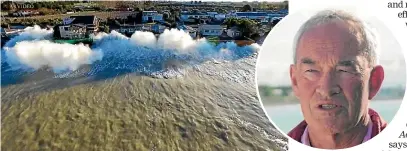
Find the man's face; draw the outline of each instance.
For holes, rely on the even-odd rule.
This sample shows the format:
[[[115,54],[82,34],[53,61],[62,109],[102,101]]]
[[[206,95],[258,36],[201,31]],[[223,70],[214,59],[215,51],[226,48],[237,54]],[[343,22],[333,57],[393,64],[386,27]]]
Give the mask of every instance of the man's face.
[[[365,56],[362,55],[359,50],[359,38],[349,32],[348,25],[342,22],[334,22],[320,25],[311,29],[304,33],[298,44],[297,51],[296,64],[291,66],[291,78],[294,92],[300,101],[303,114],[306,121],[313,129],[327,130],[332,133],[340,133],[354,126],[359,122],[363,115],[367,114],[369,95],[369,82],[371,69]]]

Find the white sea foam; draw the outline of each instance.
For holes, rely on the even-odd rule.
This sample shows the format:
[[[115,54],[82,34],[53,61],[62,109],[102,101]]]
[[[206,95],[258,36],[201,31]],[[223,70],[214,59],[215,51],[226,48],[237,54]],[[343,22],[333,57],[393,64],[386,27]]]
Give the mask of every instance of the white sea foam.
[[[82,44],[60,44],[49,41],[52,37],[52,30],[41,29],[37,26],[26,28],[24,32],[7,42],[4,48],[5,59],[12,68],[25,66],[34,69],[38,69],[44,66],[51,67],[54,71],[69,70],[77,70],[82,65],[91,64],[99,60],[105,63],[97,67],[116,66],[112,68],[119,69],[124,69],[134,71],[157,71],[149,68],[152,67],[166,66],[165,63],[172,59],[181,58],[193,58],[197,60],[225,60],[236,59],[249,56],[260,48],[257,44],[241,47],[233,42],[222,43],[216,46],[208,41],[204,38],[195,40],[186,32],[177,29],[165,30],[161,35],[157,36],[150,32],[137,31],[129,38],[115,31],[108,34],[102,32],[95,35],[91,35],[94,41],[93,46],[90,48]]]

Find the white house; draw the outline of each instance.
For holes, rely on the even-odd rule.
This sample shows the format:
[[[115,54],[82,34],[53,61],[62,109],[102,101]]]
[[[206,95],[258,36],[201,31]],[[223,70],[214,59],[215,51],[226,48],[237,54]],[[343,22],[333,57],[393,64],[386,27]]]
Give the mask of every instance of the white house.
[[[288,14],[286,14],[279,12],[269,12],[268,14],[270,22],[271,21],[276,20],[280,20],[286,16]]]
[[[127,34],[132,34],[136,31],[150,31],[152,30],[151,25],[138,24],[132,25],[127,24],[123,24],[119,26],[111,30],[114,30],[120,33],[124,34],[129,33]]]
[[[192,38],[196,38],[197,36],[197,31],[191,27],[190,26],[182,25],[180,26],[178,26],[179,31],[180,30],[183,30],[185,32],[189,33],[189,34]]]
[[[215,16],[216,14],[217,16],[218,12],[207,12],[208,16],[214,18]]]
[[[156,33],[162,33],[166,30],[164,29],[168,29],[166,26],[158,24],[155,24],[151,26],[151,31],[155,32]]]
[[[142,14],[142,21],[145,22],[152,21],[154,22],[159,21],[163,21],[163,14],[160,14],[156,11],[143,11]]]
[[[118,32],[124,34],[129,33],[131,34],[135,32],[139,25],[129,25],[126,24],[122,25],[118,28],[120,29],[114,29]]]
[[[200,25],[198,29],[199,29],[199,31],[202,36],[219,36],[223,33],[224,27],[223,27],[220,25],[214,25],[202,24],[204,25]]]
[[[163,25],[157,24],[137,24],[131,25],[127,24],[123,24],[117,27],[111,29],[114,30],[120,33],[124,34],[129,33],[127,34],[132,34],[137,31],[146,31],[158,33],[163,33],[166,28],[167,30],[167,27]]]
[[[59,26],[59,29],[61,38],[73,39],[74,38],[85,38],[86,32],[86,25],[76,24],[72,24],[70,25],[63,25]]]
[[[262,22],[268,22],[270,21],[269,17],[270,18],[269,14],[265,12],[235,12],[233,15],[234,17],[239,18],[246,18]]]
[[[228,36],[233,38],[241,36],[242,33],[240,32],[236,26],[233,27],[227,30],[227,34]]]
[[[209,18],[210,15],[209,15],[205,13],[197,13],[199,12],[193,13],[188,12],[186,13],[182,13],[180,14],[180,18],[185,21],[191,18],[198,19],[205,19]]]
[[[88,34],[94,32],[98,31],[99,29],[99,21],[100,21],[95,15],[92,15],[88,16],[70,16],[71,22],[68,24],[81,24],[85,25],[87,30]]]
[[[226,19],[226,14],[216,14],[218,15],[214,15],[214,18],[217,20],[222,20]]]

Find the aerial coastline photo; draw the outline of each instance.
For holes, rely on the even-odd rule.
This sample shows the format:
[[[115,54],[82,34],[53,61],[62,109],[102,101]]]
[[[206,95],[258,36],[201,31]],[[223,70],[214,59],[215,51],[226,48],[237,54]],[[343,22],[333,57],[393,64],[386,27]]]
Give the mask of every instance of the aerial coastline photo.
[[[262,108],[257,95],[255,81],[255,70],[257,55],[267,35],[280,20],[288,14],[288,1],[145,1],[1,1],[1,8],[1,146],[1,150],[279,150],[288,150],[288,140],[268,119]]]

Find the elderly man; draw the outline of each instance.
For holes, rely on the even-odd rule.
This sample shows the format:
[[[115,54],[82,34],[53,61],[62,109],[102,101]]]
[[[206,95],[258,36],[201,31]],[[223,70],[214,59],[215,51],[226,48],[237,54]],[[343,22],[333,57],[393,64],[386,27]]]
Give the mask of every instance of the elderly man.
[[[387,125],[377,112],[369,108],[369,102],[376,94],[380,89],[384,76],[384,71],[382,66],[378,65],[376,50],[377,46],[373,33],[369,31],[367,27],[362,21],[343,11],[322,11],[307,21],[300,29],[296,37],[294,64],[290,66],[290,75],[293,92],[300,102],[304,120],[290,132],[288,135],[299,142],[316,148],[333,149],[349,148],[360,144],[372,138],[382,131]]]

